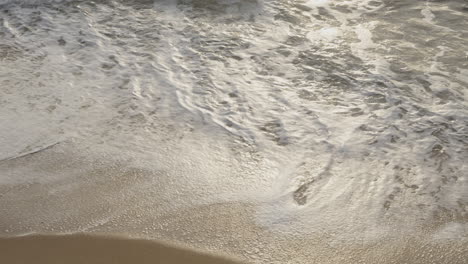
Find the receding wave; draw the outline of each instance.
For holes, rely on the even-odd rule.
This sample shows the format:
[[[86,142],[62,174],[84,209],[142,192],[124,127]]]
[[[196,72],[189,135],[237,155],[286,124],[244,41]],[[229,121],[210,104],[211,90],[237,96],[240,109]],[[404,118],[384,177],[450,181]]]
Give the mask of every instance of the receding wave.
[[[420,254],[454,245],[457,249],[455,256],[466,256],[465,242],[468,238],[468,97],[468,18],[465,1],[351,1],[317,0],[312,1],[250,0],[110,1],[3,1],[0,7],[0,114],[0,234],[16,235],[33,232],[130,232],[149,238],[162,237],[215,250],[231,252],[254,263],[329,263],[350,263],[340,258],[357,250],[386,249],[404,258],[405,250],[413,245]],[[445,254],[438,263],[464,263]],[[362,253],[355,259],[370,262],[376,255]]]

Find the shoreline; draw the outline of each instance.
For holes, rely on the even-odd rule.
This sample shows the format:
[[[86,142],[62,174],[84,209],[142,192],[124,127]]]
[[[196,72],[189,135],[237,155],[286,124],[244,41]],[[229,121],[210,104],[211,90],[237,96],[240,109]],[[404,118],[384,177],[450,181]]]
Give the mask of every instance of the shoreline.
[[[148,263],[155,263],[176,264],[180,263],[227,264],[241,264],[241,262],[236,261],[224,256],[199,251],[173,244],[159,241],[129,238],[122,236],[97,234],[88,234],[78,233],[76,234],[54,235],[37,234],[14,237],[0,237],[0,253],[2,261],[11,264],[24,264],[28,263],[43,264],[63,263],[72,264],[84,263],[115,264],[137,263],[141,264]]]

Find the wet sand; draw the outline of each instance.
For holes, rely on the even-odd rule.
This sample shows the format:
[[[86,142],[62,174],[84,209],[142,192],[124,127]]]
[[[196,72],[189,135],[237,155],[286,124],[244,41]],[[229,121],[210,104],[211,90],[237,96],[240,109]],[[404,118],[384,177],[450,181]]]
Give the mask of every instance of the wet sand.
[[[0,253],[1,263],[16,264],[25,264],[29,263],[40,264],[61,264],[65,263],[69,264],[80,263],[90,264],[95,263],[103,264],[136,263],[142,264],[147,263],[163,263],[168,264],[187,263],[198,264],[196,263],[213,264],[233,264],[240,263],[225,257],[208,254],[177,246],[155,241],[130,239],[116,236],[74,234],[72,235],[31,235],[19,237],[4,238],[0,238]]]

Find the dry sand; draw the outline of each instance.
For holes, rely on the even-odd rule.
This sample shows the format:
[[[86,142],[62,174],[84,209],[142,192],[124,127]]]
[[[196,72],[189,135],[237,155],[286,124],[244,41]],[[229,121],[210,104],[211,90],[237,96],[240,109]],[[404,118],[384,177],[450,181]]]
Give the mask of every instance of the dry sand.
[[[185,248],[160,242],[145,240],[128,239],[123,237],[95,235],[76,234],[72,235],[31,235],[19,237],[4,238],[0,238],[0,262],[7,264],[26,264],[30,263],[39,264],[90,264],[97,263],[102,264],[137,263],[139,264],[150,263],[154,264],[159,263],[169,264],[184,263],[198,264],[196,263],[211,264],[232,264],[241,263],[229,259],[225,257],[217,256],[206,253],[199,252]]]

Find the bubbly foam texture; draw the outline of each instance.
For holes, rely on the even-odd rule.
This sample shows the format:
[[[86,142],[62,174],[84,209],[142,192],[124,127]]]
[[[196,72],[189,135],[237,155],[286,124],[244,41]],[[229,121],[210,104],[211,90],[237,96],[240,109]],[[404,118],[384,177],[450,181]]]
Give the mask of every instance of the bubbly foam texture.
[[[467,238],[468,208],[467,186],[468,134],[467,78],[468,14],[463,1],[321,1],[186,0],[180,1],[92,1],[52,2],[3,2],[0,7],[0,128],[0,170],[1,215],[9,214],[0,227],[12,234],[34,231],[118,230],[123,228],[150,237],[161,234],[196,244],[197,235],[183,228],[205,217],[208,223],[197,234],[210,229],[209,222],[217,223],[242,239],[258,232],[269,238],[248,237],[254,244],[233,246],[240,252],[249,247],[257,250],[244,255],[257,262],[270,263],[286,258],[287,252],[275,252],[275,246],[300,247],[273,238],[291,238],[351,245],[358,243],[368,245],[389,239],[398,240],[409,236],[428,243]],[[232,242],[225,238],[206,237],[200,244],[206,247],[229,248]],[[44,201],[40,209],[28,212],[28,199],[14,207],[8,203],[23,197]],[[180,212],[187,212],[180,225],[172,225],[170,218]],[[226,219],[237,218],[248,227],[244,229]],[[84,192],[88,195],[83,201],[72,200]],[[159,224],[151,223],[153,217],[166,219]],[[192,208],[205,208],[193,214]],[[104,200],[94,193],[105,193]]]

